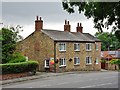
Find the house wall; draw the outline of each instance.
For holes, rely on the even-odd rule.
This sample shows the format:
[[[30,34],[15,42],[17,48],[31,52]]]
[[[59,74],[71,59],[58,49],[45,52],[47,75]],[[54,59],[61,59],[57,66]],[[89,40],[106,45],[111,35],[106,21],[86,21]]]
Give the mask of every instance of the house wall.
[[[56,56],[58,59],[61,58],[65,58],[66,60],[66,66],[60,67],[59,66],[59,61],[57,65],[56,63],[56,71],[59,72],[67,71],[76,70],[100,70],[101,68],[100,60],[101,60],[100,54],[101,50],[101,44],[102,43],[98,42],[99,49],[97,52],[95,49],[95,43],[92,43],[92,51],[86,51],[86,43],[83,43],[79,42],[80,44],[80,51],[74,51],[74,43],[77,43],[75,42],[65,42],[66,44],[66,51],[62,52],[59,51],[59,43],[60,43],[62,42],[58,42],[56,45]],[[92,58],[92,64],[88,65],[86,65],[86,56],[91,56]],[[80,59],[80,64],[78,65],[74,65],[74,57],[79,57]],[[99,64],[95,64],[95,58],[97,57],[99,61]],[[69,59],[72,59],[72,61],[69,61]]]
[[[65,58],[66,60],[66,66],[64,67],[59,67],[59,63],[60,62],[56,63],[56,71],[59,72],[67,71],[78,70],[100,70],[101,68],[100,62],[101,58],[100,56],[101,48],[101,43],[99,42],[97,42],[99,47],[99,50],[95,50],[95,43],[92,43],[92,51],[86,51],[86,43],[84,42],[79,42],[80,44],[80,51],[74,51],[74,43],[79,43],[77,42],[65,42],[66,44],[66,51],[64,52],[60,52],[59,49],[59,43],[61,42],[57,42],[56,45],[56,57],[57,59],[61,58]],[[45,63],[44,64],[45,59],[54,58],[54,41],[46,35],[43,33],[39,31],[36,31],[28,37],[22,41],[18,43],[17,47],[17,51],[21,53],[29,58],[29,60],[35,60],[39,62],[39,71],[45,71],[44,65]],[[86,65],[86,56],[91,56],[92,58],[92,64],[90,65]],[[74,57],[79,57],[80,59],[80,64],[78,65],[74,65]],[[95,58],[97,57],[99,61],[99,64],[95,64]],[[72,59],[72,61],[69,61],[69,59]],[[54,71],[54,66],[52,68]]]
[[[35,32],[21,42],[18,43],[17,47],[17,51],[21,53],[29,58],[29,60],[35,60],[39,62],[39,71],[45,71],[44,64],[45,59],[48,59],[52,57],[54,58],[54,41],[48,37],[48,36],[43,33],[39,31],[35,31]]]

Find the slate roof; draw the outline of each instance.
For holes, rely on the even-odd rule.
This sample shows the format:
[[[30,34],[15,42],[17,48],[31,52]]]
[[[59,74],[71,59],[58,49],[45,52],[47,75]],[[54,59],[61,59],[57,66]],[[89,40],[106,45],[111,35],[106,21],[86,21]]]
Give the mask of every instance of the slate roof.
[[[44,30],[40,30],[45,34],[49,36],[49,37],[55,41],[78,41],[87,42],[91,42],[100,41],[100,40],[93,36],[88,33],[72,32],[62,31],[57,30],[53,30],[43,29]]]
[[[104,58],[102,59],[107,58],[108,58],[109,55],[111,58],[120,58],[120,51],[118,50],[115,51],[101,51],[101,58]]]

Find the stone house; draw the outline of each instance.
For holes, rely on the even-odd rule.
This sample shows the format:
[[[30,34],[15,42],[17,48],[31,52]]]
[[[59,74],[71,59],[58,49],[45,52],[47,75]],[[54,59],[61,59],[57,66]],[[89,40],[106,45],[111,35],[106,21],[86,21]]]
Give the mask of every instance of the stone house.
[[[47,71],[45,70],[59,72],[75,70],[100,70],[101,68],[101,62],[100,64],[101,56],[100,57],[101,50],[101,41],[99,40],[95,37],[88,33],[83,33],[83,28],[81,24],[82,23],[78,23],[76,28],[76,32],[71,32],[71,26],[69,23],[69,21],[65,20],[64,31],[57,30],[43,29],[43,20],[37,16],[36,20],[35,21],[35,31],[22,41],[19,42],[17,46],[17,50],[25,56],[32,60],[35,60],[39,62],[39,71]]]

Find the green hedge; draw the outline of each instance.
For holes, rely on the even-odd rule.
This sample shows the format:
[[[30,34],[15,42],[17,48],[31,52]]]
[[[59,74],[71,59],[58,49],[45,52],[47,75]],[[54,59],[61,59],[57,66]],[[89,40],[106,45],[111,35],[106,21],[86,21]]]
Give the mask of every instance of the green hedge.
[[[14,53],[10,59],[8,63],[14,63],[25,62],[26,60],[25,56],[24,56],[19,53]]]
[[[2,73],[0,74],[6,74],[19,73],[28,72],[32,72],[36,73],[36,71],[38,67],[38,62],[34,61],[25,61],[27,62],[13,63],[0,64],[0,68],[2,68]]]

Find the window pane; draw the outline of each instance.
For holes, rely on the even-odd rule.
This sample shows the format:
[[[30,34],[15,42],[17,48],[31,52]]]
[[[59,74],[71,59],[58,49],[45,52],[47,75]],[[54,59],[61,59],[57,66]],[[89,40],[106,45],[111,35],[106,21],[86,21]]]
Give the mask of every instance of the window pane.
[[[65,43],[61,43],[60,42],[59,47],[60,52],[62,50],[66,50],[66,46]]]
[[[66,61],[65,58],[61,58],[63,59],[60,59],[60,66],[65,65],[66,65]]]

